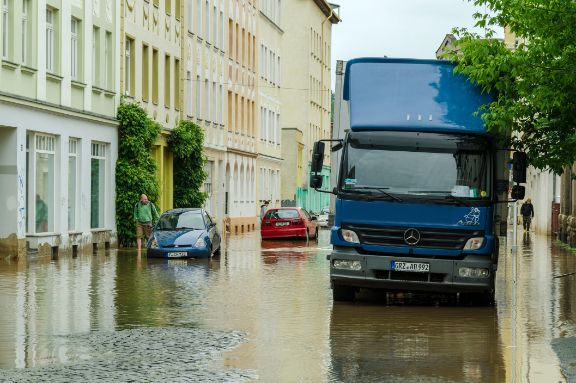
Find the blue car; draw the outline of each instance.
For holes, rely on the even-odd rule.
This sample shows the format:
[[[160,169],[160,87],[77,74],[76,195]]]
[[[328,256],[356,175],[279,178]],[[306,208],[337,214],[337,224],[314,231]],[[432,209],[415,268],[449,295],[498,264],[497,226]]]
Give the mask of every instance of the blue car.
[[[213,254],[220,255],[221,237],[214,222],[208,213],[204,209],[198,208],[181,208],[169,210],[163,213],[153,229],[152,234],[147,244],[147,257],[173,258],[210,258]]]

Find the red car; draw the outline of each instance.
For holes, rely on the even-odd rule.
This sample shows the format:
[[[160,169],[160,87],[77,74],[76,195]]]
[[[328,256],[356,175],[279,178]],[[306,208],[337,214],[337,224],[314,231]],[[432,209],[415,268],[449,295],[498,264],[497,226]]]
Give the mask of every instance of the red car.
[[[310,238],[317,238],[318,234],[317,225],[317,218],[310,215],[305,209],[297,207],[287,207],[285,208],[272,208],[267,210],[261,222],[261,235],[262,239],[291,237]]]

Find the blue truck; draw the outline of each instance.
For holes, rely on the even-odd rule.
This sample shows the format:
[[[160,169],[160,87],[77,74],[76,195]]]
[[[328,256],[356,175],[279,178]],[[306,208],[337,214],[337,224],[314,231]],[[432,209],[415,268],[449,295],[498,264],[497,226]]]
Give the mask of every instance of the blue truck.
[[[472,300],[482,304],[492,304],[494,300],[495,278],[499,254],[499,235],[506,234],[509,181],[508,163],[511,153],[501,144],[506,141],[488,132],[481,117],[481,106],[491,103],[491,95],[484,94],[465,77],[454,73],[454,65],[448,61],[380,58],[361,58],[348,61],[344,70],[343,99],[348,108],[345,128],[335,127],[332,140],[322,140],[315,143],[312,157],[310,185],[318,190],[322,187],[321,171],[326,142],[335,159],[332,170],[335,182],[330,193],[334,194],[334,217],[330,236],[333,249],[329,255],[331,284],[335,301],[353,300],[359,288],[380,289],[389,292],[455,293],[462,302]],[[522,181],[525,156],[517,152],[514,179]],[[512,191],[512,198],[523,199],[523,186],[515,185]]]

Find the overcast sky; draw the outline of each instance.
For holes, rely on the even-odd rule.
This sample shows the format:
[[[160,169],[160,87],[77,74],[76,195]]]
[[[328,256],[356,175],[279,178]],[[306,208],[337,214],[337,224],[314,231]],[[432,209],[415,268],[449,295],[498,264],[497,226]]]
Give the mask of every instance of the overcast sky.
[[[472,28],[474,23],[473,14],[478,10],[482,11],[466,0],[328,0],[341,6],[339,10],[341,22],[332,26],[332,78],[334,78],[336,60],[347,60],[358,57],[371,57],[382,56],[408,58],[435,58],[435,52],[441,43],[445,35],[455,27],[465,27]],[[334,80],[332,80],[332,90],[334,87]]]

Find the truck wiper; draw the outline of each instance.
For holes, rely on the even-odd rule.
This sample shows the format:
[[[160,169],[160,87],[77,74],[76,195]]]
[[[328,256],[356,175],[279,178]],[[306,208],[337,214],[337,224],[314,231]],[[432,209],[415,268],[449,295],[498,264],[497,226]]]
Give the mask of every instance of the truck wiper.
[[[412,191],[413,193],[417,193],[438,194],[445,194],[444,199],[447,200],[456,202],[465,206],[466,206],[470,207],[471,205],[466,199],[466,197],[460,197],[452,195],[450,191],[428,190],[418,190],[416,191]]]
[[[472,205],[464,198],[466,197],[458,197],[451,194],[449,194],[444,197],[447,200],[454,201],[459,203],[465,206],[469,207]]]
[[[378,191],[382,194],[398,202],[403,202],[403,200],[385,191],[385,190],[389,188],[385,187],[379,187],[363,186],[359,186],[351,189],[345,189],[346,192],[355,192],[361,190],[371,190]]]

